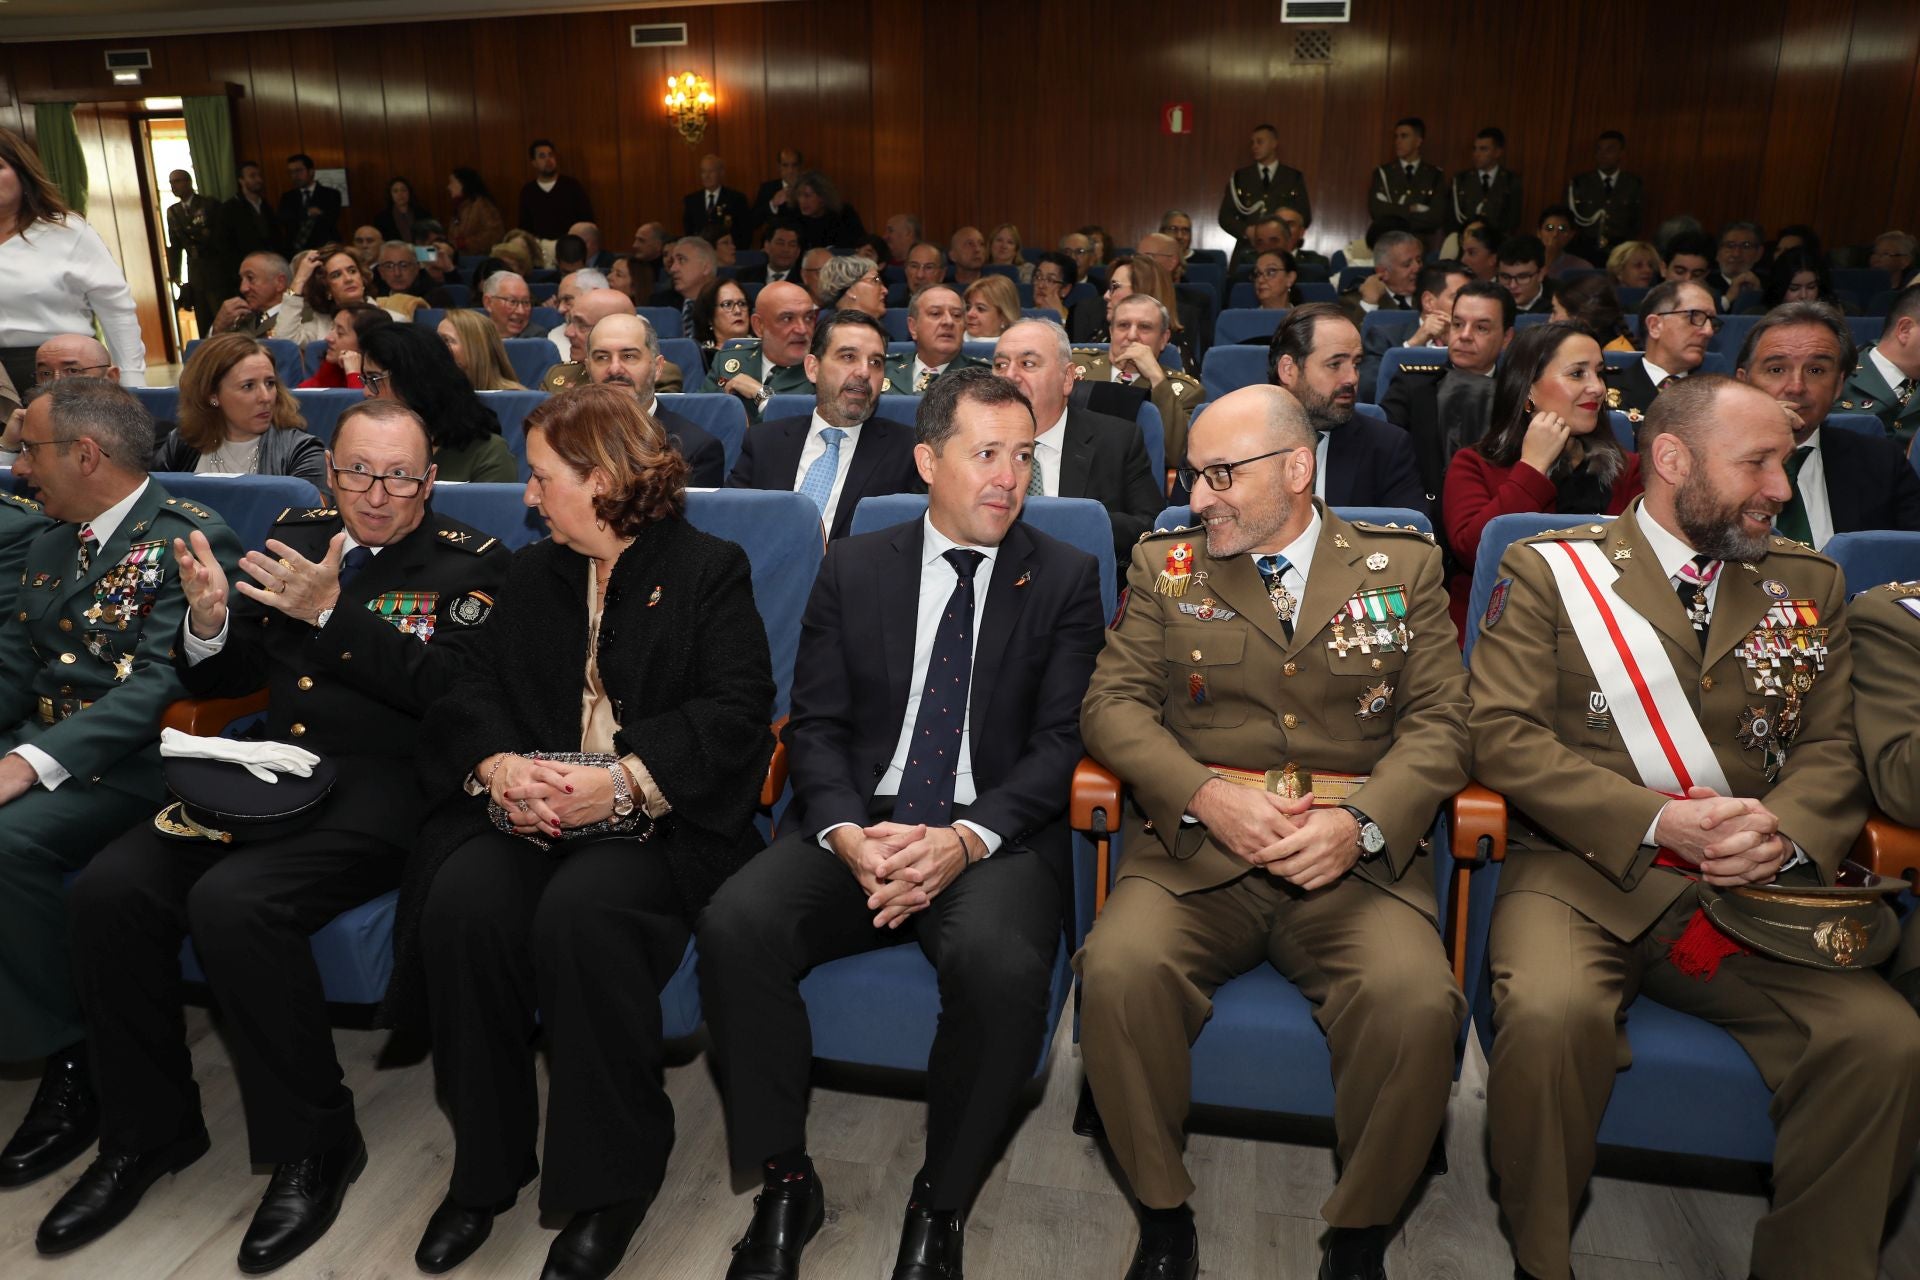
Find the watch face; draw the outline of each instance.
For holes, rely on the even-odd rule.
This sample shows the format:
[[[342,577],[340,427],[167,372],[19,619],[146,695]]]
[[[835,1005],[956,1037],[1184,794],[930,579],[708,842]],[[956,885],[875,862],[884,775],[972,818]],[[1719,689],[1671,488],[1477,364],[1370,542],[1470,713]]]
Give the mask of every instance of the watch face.
[[[1361,828],[1360,837],[1361,845],[1367,854],[1375,854],[1384,849],[1385,843],[1384,835],[1376,824],[1369,823]]]

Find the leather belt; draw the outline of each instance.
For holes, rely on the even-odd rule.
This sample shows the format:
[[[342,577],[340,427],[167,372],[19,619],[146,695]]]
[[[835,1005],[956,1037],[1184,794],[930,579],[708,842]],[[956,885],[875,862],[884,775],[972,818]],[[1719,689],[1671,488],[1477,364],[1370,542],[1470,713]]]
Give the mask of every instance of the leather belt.
[[[1311,770],[1295,762],[1290,762],[1278,768],[1262,771],[1209,763],[1205,766],[1218,778],[1233,784],[1292,797],[1310,794],[1315,807],[1332,807],[1344,804],[1370,779],[1370,775]]]
[[[93,701],[74,698],[54,698],[40,695],[37,700],[37,714],[41,724],[50,726],[69,717],[93,705]]]

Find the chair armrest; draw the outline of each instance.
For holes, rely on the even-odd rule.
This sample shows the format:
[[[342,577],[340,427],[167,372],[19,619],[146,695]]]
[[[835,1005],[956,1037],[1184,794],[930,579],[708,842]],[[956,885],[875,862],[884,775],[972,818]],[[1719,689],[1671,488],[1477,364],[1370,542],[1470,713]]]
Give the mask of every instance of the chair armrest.
[[[1879,875],[1904,879],[1920,888],[1920,830],[1898,825],[1875,808],[1850,851],[1851,858]]]
[[[195,736],[216,736],[231,723],[246,716],[264,712],[268,705],[268,692],[263,690],[240,698],[215,698],[181,699],[170,704],[163,715],[162,726]]]
[[[1088,835],[1095,845],[1095,917],[1103,907],[1111,875],[1111,841],[1120,817],[1123,788],[1118,776],[1090,757],[1083,757],[1076,768],[1070,791],[1070,823],[1073,829]]]
[[[776,741],[767,769],[759,799],[760,807],[770,810],[778,801],[786,786],[788,774],[787,748],[781,737],[781,731],[788,720],[784,717],[772,727]]]
[[[1504,797],[1477,783],[1469,782],[1453,799],[1451,822],[1452,849],[1455,860],[1468,865],[1503,861],[1506,852],[1507,808]]]

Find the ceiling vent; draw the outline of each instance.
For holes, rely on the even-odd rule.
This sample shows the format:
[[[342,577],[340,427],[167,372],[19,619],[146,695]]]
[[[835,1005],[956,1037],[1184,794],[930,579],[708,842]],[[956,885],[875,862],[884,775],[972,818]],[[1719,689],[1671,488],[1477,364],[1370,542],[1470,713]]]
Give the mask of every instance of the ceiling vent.
[[[1281,19],[1283,23],[1296,24],[1345,24],[1351,21],[1351,0],[1283,0]]]
[[[684,46],[688,44],[687,23],[667,23],[663,24],[637,24],[630,26],[630,45],[634,48]]]

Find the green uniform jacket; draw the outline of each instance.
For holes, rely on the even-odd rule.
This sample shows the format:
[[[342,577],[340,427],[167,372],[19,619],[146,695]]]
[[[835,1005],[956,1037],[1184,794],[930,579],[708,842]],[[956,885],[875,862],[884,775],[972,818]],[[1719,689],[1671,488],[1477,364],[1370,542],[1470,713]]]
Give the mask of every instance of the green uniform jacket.
[[[1438,231],[1443,225],[1446,212],[1446,178],[1441,168],[1423,160],[1417,163],[1413,176],[1409,178],[1402,162],[1396,160],[1376,167],[1370,183],[1368,205],[1370,217],[1376,223],[1392,216],[1406,219],[1408,230],[1422,236]]]
[[[1213,888],[1251,873],[1249,865],[1213,842],[1202,825],[1181,822],[1192,795],[1212,777],[1208,764],[1265,771],[1295,762],[1311,770],[1371,775],[1348,800],[1379,825],[1387,840],[1385,851],[1356,865],[1355,871],[1433,917],[1436,899],[1424,839],[1440,804],[1467,781],[1467,681],[1450,621],[1441,552],[1418,531],[1343,521],[1315,500],[1323,522],[1291,640],[1282,629],[1251,556],[1213,559],[1200,529],[1159,530],[1144,536],[1134,550],[1125,594],[1082,707],[1082,734],[1088,753],[1115,771],[1131,790],[1123,838],[1122,876],[1142,876],[1178,895]],[[1343,607],[1360,593],[1377,589],[1396,593],[1409,642],[1364,652],[1335,637],[1335,621],[1352,630]],[[1177,548],[1187,548],[1195,574],[1181,596],[1168,595],[1157,586]]]
[[[1721,572],[1704,655],[1670,582],[1638,526],[1643,505],[1638,499],[1620,519],[1544,534],[1508,548],[1472,663],[1473,776],[1510,802],[1509,843],[1499,892],[1538,892],[1566,903],[1624,942],[1637,938],[1665,912],[1689,882],[1676,872],[1652,866],[1659,850],[1641,841],[1668,798],[1643,785],[1616,724],[1589,703],[1600,687],[1572,627],[1551,569],[1534,544],[1555,540],[1591,541],[1603,546],[1620,597],[1662,635],[1663,655],[1677,673],[1735,795],[1760,798],[1829,883],[1867,817],[1867,789],[1854,732],[1851,649],[1842,574],[1832,561],[1789,539],[1774,537],[1767,557],[1752,564],[1728,562]],[[1768,781],[1761,744],[1741,745],[1749,712],[1775,724],[1784,698],[1761,691],[1737,649],[1766,618],[1777,598],[1809,603],[1827,634],[1824,672],[1811,669],[1798,729],[1776,778]]]
[[[1448,226],[1457,231],[1477,217],[1484,217],[1492,227],[1503,235],[1510,234],[1519,226],[1523,213],[1523,181],[1521,176],[1502,165],[1495,174],[1490,189],[1482,189],[1477,168],[1468,168],[1456,173],[1452,182],[1446,213]]]
[[[882,394],[903,394],[914,395],[923,394],[925,389],[914,386],[913,369],[916,352],[907,352],[887,357],[885,364],[885,381],[881,389]],[[990,368],[989,362],[962,353],[955,356],[942,373],[967,368]]]
[[[19,588],[26,581],[22,570],[33,542],[55,522],[43,512],[38,502],[0,491],[0,618],[12,612]]]
[[[1869,413],[1880,418],[1904,449],[1920,429],[1920,392],[1910,394],[1904,406],[1900,403],[1893,387],[1889,386],[1878,368],[1868,358],[1871,347],[1860,353],[1858,366],[1846,383],[1835,409],[1847,413]]]
[[[1235,171],[1229,180],[1220,205],[1217,219],[1223,231],[1236,239],[1244,238],[1253,223],[1283,207],[1295,209],[1308,225],[1312,223],[1312,213],[1304,176],[1299,170],[1284,164],[1275,163],[1271,183],[1262,184],[1259,164],[1250,164]]]
[[[80,570],[77,531],[71,524],[57,524],[35,540],[27,555],[24,584],[0,635],[0,723],[12,746],[31,742],[72,774],[68,786],[104,785],[158,804],[165,796],[159,770],[158,728],[168,704],[187,695],[173,663],[174,643],[187,609],[170,543],[198,529],[205,534],[231,582],[242,547],[222,518],[191,502],[170,496],[158,482],[151,481],[111,539]],[[61,719],[44,725],[42,707]]]
[[[720,381],[741,374],[758,379],[761,363],[761,343],[757,338],[729,346],[713,353],[710,362],[711,371],[700,390],[705,393],[724,391]],[[814,394],[814,383],[807,377],[803,363],[790,366],[774,366],[773,372],[766,385],[773,394]],[[750,423],[759,421],[761,405],[752,399],[742,399]]]

